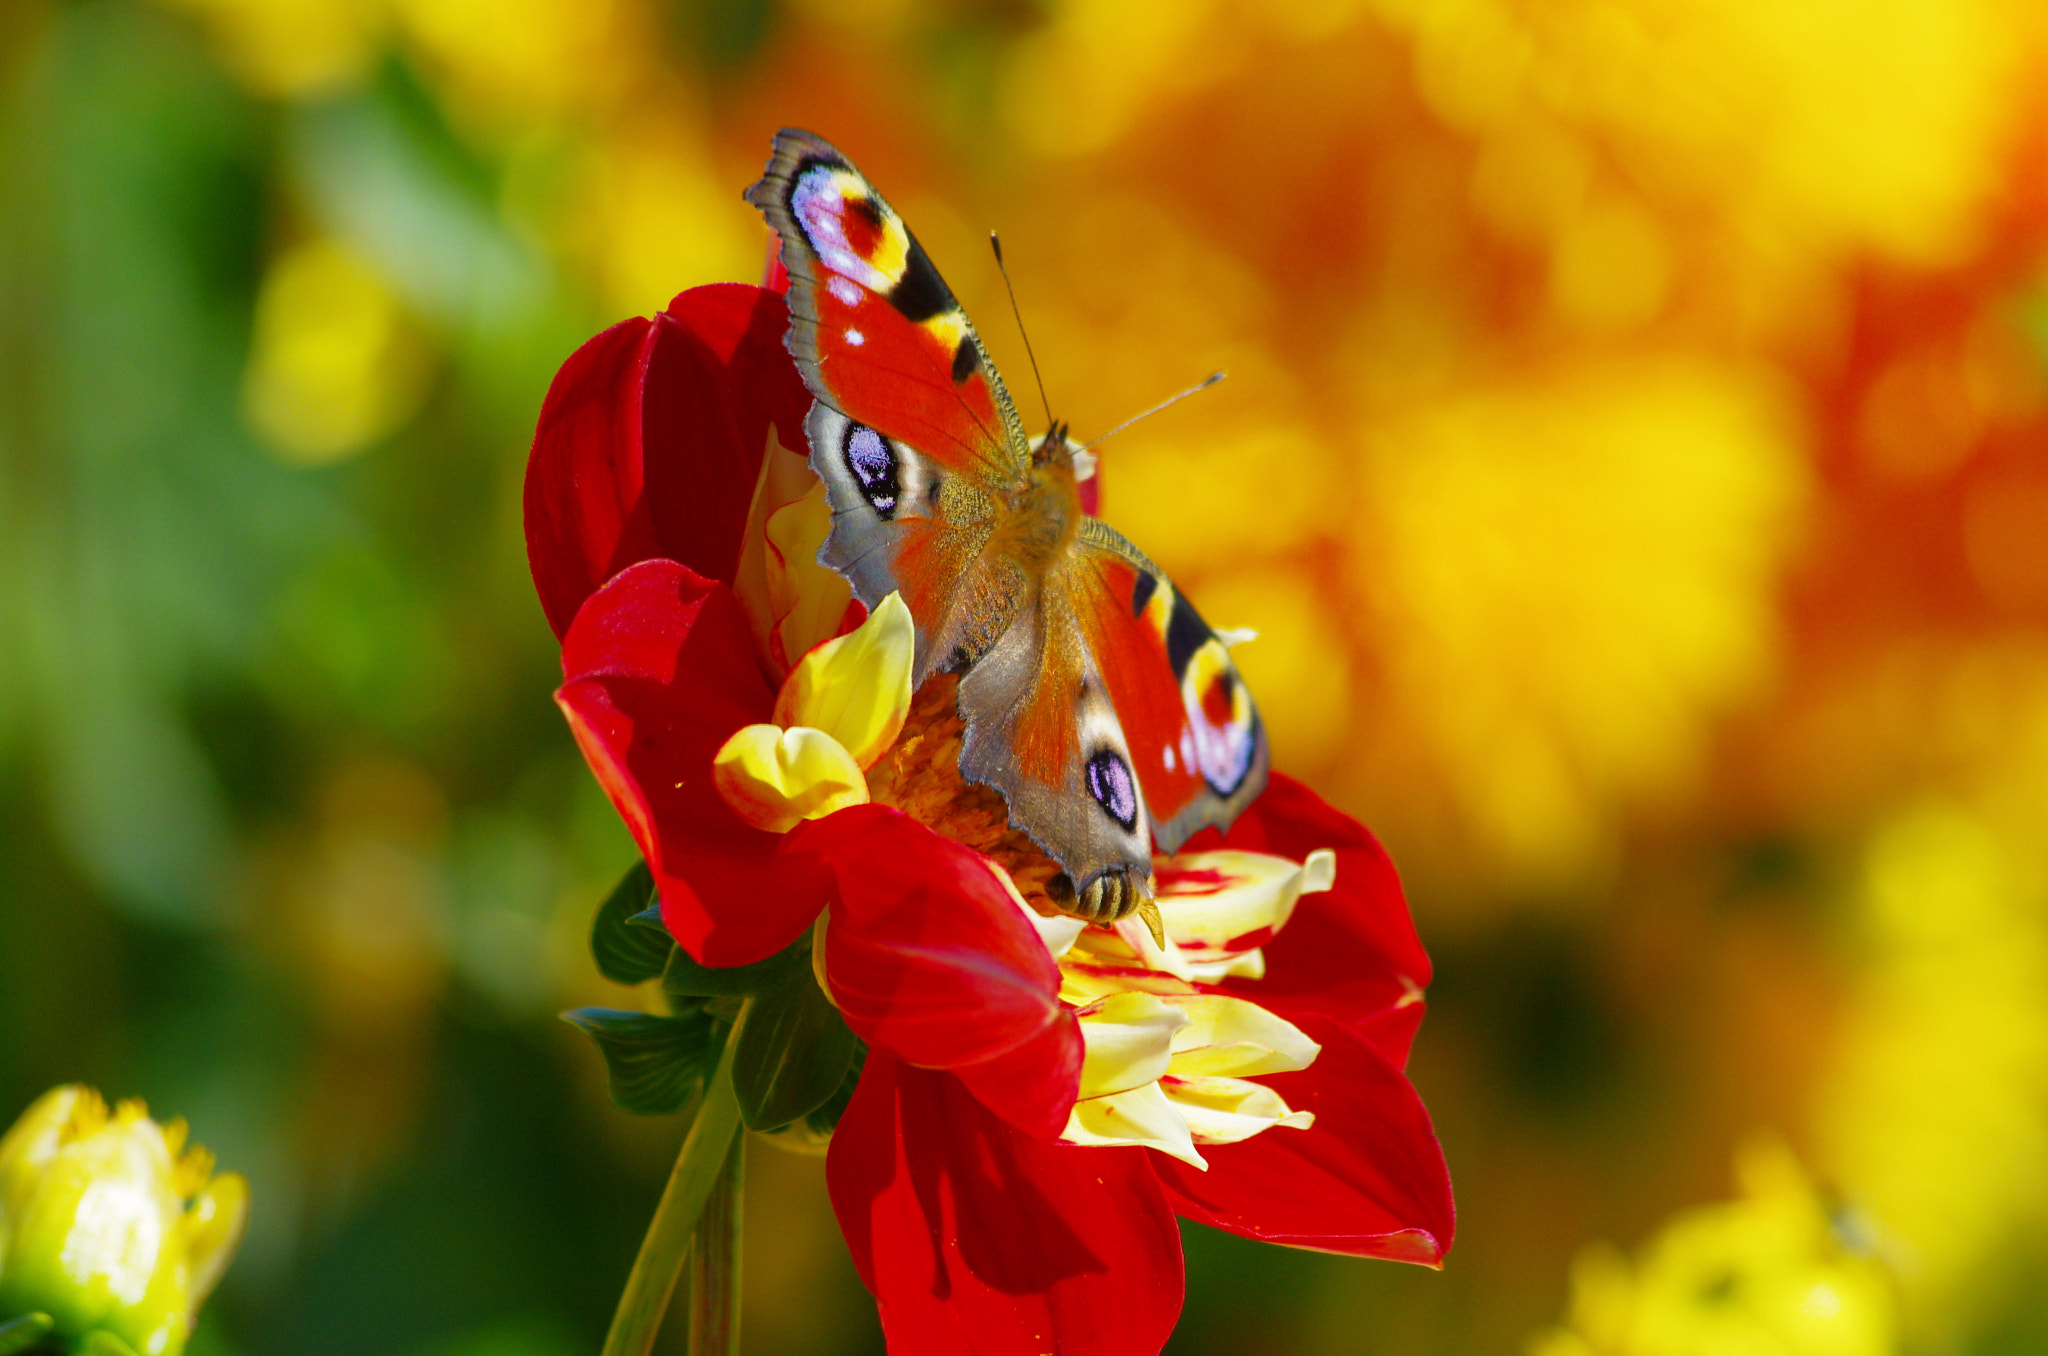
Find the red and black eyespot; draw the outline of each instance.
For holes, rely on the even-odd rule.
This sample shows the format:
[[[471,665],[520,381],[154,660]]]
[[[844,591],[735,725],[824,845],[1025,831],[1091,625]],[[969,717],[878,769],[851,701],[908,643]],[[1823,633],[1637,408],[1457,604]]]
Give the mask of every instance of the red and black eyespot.
[[[1203,713],[1212,723],[1220,727],[1228,726],[1235,717],[1235,694],[1238,680],[1230,668],[1222,668],[1217,670],[1201,696],[1201,705]]]
[[[884,218],[881,206],[872,197],[861,195],[849,195],[843,199],[844,209],[842,227],[848,247],[855,255],[864,260],[874,260],[883,236]]]

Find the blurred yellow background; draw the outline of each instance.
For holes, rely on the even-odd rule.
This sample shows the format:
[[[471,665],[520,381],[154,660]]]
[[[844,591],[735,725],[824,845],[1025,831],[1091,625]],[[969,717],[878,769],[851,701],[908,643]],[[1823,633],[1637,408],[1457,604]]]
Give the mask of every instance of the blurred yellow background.
[[[1026,412],[1039,408],[984,234],[999,228],[1055,411],[1085,439],[1217,367],[1231,379],[1104,448],[1104,514],[1178,577],[1212,622],[1261,632],[1238,656],[1272,726],[1277,762],[1375,825],[1394,852],[1440,972],[1413,1070],[1449,1152],[1462,1226],[1443,1274],[1254,1247],[1191,1227],[1189,1308],[1174,1353],[1539,1352],[1546,1356],[1860,1356],[2048,1350],[2048,508],[2048,11],[2026,0],[1295,0],[11,0],[0,35],[0,1122],[49,1084],[79,1078],[182,1115],[255,1189],[253,1234],[198,1340],[201,1352],[548,1356],[594,1349],[678,1132],[609,1107],[598,1058],[551,1015],[574,1002],[632,1002],[591,970],[582,932],[631,851],[551,708],[555,651],[526,579],[517,503],[527,439],[552,370],[588,333],[703,281],[760,277],[767,231],[739,198],[784,123],[831,137],[888,193],[980,323]],[[750,1160],[748,1349],[878,1352],[879,1332],[833,1230],[817,1163],[758,1149]]]

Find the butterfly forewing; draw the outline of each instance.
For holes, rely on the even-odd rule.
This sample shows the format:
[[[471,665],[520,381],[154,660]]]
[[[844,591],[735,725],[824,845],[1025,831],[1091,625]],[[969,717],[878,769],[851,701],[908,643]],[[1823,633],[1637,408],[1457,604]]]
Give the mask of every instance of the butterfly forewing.
[[[785,130],[777,135],[767,172],[746,194],[779,233],[791,282],[789,345],[814,395],[851,419],[916,447],[955,474],[971,474],[993,485],[1013,485],[1028,471],[1029,451],[1013,405],[976,332],[925,252],[890,206],[834,146],[806,132]]]

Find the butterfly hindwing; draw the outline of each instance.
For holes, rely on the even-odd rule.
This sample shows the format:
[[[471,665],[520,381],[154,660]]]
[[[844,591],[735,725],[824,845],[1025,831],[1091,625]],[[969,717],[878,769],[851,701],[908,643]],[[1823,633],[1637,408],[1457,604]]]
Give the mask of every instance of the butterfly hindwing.
[[[812,465],[825,484],[834,522],[819,560],[847,578],[864,605],[875,606],[891,591],[900,591],[917,629],[915,682],[986,652],[1011,624],[1030,585],[1013,561],[991,548],[1001,508],[971,477],[948,474],[935,458],[848,417],[819,400],[807,419]]]
[[[1030,456],[1015,409],[978,336],[931,261],[896,213],[837,149],[810,133],[787,129],[777,134],[768,170],[746,195],[781,236],[783,262],[791,278],[789,347],[814,395],[851,419],[911,445],[955,474],[971,474],[992,484],[1014,484],[1027,470]]]
[[[1150,876],[1151,823],[1129,744],[1108,684],[1086,644],[1082,617],[1073,608],[1079,590],[1063,574],[1078,563],[1070,560],[1043,579],[1034,606],[1026,608],[999,641],[961,679],[957,699],[965,730],[959,766],[966,779],[996,787],[1006,797],[1013,820],[1060,862],[1076,895],[1086,895],[1099,876],[1140,879]]]
[[[1227,827],[1264,787],[1270,757],[1260,716],[1221,639],[1163,573],[1134,546],[1099,519],[1084,520],[1073,550],[1081,567],[1071,573],[1081,582],[1074,603],[1084,643],[1100,668],[1125,733],[1159,846],[1169,854],[1204,826]]]

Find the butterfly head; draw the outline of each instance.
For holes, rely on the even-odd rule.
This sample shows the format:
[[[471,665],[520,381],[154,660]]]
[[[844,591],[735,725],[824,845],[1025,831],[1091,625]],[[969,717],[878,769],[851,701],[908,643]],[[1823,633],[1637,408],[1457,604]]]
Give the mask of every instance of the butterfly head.
[[[1047,433],[1032,444],[1032,462],[1035,467],[1045,467],[1060,463],[1071,465],[1075,453],[1078,449],[1069,437],[1069,427],[1065,421],[1054,421]]]

